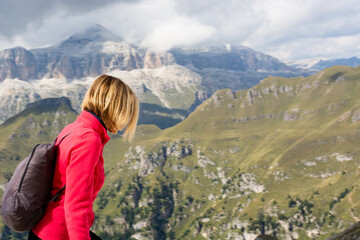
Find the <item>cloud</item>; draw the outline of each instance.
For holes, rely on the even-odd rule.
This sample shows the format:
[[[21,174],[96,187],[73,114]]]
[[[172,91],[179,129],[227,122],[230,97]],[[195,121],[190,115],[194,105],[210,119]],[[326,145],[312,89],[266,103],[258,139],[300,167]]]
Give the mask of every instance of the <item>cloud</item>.
[[[272,48],[268,53],[281,59],[292,59],[321,58],[347,58],[355,56],[360,56],[360,33],[355,35],[343,36],[337,37],[319,38],[321,37],[315,38],[297,39],[291,42],[278,45]]]
[[[207,39],[211,36],[215,34],[216,30],[214,27],[201,24],[191,19],[182,17],[176,17],[166,22],[162,23],[155,27],[153,31],[149,33],[141,43],[142,46],[146,47],[150,47],[156,50],[161,51],[167,50],[175,46],[184,45],[190,46],[203,41]]]
[[[282,59],[298,59],[305,56],[312,57],[316,52],[316,56],[335,57],[340,55],[350,48],[356,49],[356,44],[352,41],[350,46],[341,46],[337,43],[342,41],[341,39],[357,38],[357,34],[360,33],[360,25],[350,23],[360,22],[360,5],[358,1],[352,1],[348,0],[340,1],[327,1],[323,0],[311,1],[306,0],[300,1],[270,0],[258,5],[264,14],[265,21],[257,29],[254,33],[242,41],[243,44],[253,48],[264,52],[273,54]]]
[[[77,14],[81,14],[87,12],[106,6],[115,2],[119,2],[119,0],[104,0],[100,1],[96,0],[68,0],[64,1],[60,0],[34,0],[30,1],[26,0],[1,0],[0,17],[0,34],[7,37],[11,37],[25,31],[31,24],[39,26],[43,25],[48,18],[59,11],[66,12],[69,16]]]
[[[51,0],[2,0],[2,6],[0,10],[0,48],[12,47],[16,44],[21,44],[26,47],[40,47],[56,43],[94,23],[100,24],[129,41],[138,43],[142,45],[164,50],[179,45],[239,43],[259,51],[271,54],[283,60],[290,59],[298,59],[316,54],[326,57],[345,55],[353,53],[357,55],[359,45],[357,41],[360,30],[360,2],[356,0],[344,0],[340,1],[330,0],[301,0],[297,1],[283,0],[169,0],[141,0],[137,1],[125,0],[107,0],[103,1],[93,0],[75,0],[71,1]]]

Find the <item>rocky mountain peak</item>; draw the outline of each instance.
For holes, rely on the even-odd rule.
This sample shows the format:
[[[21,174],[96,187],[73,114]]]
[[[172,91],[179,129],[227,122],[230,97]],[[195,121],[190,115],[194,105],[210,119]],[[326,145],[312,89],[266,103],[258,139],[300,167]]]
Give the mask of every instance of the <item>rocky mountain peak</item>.
[[[17,46],[12,49],[14,52],[15,51],[27,51],[27,49],[21,46]],[[8,50],[12,50],[10,49],[6,49]]]
[[[44,77],[73,79],[76,78],[91,77],[108,72],[114,69],[123,70],[130,70],[140,68],[140,61],[135,48],[128,44],[123,39],[102,26],[98,24],[90,26],[83,31],[73,35],[59,44],[46,48],[32,49],[28,51],[33,55],[33,59],[26,62],[35,66],[36,71],[30,75],[26,69],[21,69],[17,71],[18,66],[25,65],[22,63],[17,64],[9,60],[5,55],[2,59],[0,51],[0,81],[7,78],[19,78],[23,80],[35,79]],[[4,71],[1,66],[1,61],[8,61],[4,66]],[[6,66],[11,70],[5,71]]]
[[[120,37],[116,35],[101,25],[99,24],[94,24],[85,29],[84,31],[76,33],[72,35],[67,39],[61,43],[61,46],[68,45],[68,44],[77,45],[85,45],[90,42],[96,41],[97,42],[104,42],[109,41],[120,42],[124,40]]]

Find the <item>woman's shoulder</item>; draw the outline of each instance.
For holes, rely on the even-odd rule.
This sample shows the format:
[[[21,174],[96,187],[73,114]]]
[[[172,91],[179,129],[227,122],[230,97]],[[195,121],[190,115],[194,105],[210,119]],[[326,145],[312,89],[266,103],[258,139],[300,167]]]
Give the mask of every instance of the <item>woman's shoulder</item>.
[[[97,141],[101,142],[101,139],[98,133],[92,129],[88,128],[78,127],[80,128],[75,128],[70,131],[69,136],[71,136],[71,139],[76,139],[90,141],[94,141],[99,140]]]
[[[101,144],[101,138],[99,134],[94,130],[93,129],[82,126],[75,126],[69,125],[63,129],[60,133],[58,137],[58,142],[61,138],[65,137],[64,141],[65,145],[69,144],[73,145],[75,143],[80,142],[90,144]]]

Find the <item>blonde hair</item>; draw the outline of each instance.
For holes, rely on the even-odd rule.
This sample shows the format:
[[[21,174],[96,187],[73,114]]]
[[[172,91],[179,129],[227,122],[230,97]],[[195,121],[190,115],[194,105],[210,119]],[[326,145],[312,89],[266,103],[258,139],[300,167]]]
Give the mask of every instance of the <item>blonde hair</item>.
[[[102,120],[109,131],[114,134],[125,129],[123,136],[124,140],[131,142],[133,139],[135,134],[139,112],[139,103],[134,93],[128,85],[118,78],[107,75],[102,75],[95,79],[95,80],[87,92],[82,103],[82,109],[92,112],[98,116]]]

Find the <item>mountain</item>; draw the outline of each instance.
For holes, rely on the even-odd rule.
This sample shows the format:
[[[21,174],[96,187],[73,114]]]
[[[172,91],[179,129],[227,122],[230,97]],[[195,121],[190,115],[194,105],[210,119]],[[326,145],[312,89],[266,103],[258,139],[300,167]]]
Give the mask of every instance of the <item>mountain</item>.
[[[360,59],[356,57],[353,57],[349,58],[336,59],[326,60],[321,60],[312,66],[313,69],[317,69],[320,70],[333,66],[337,65],[341,65],[353,67],[357,67],[360,66]]]
[[[321,60],[325,61],[329,59],[317,58],[310,58],[310,59],[292,60],[285,61],[286,64],[293,67],[303,69],[312,69],[312,66],[319,62]],[[312,70],[317,72],[319,70]]]
[[[58,44],[46,48],[32,49],[27,49],[20,47],[0,51],[0,123],[24,109],[26,104],[43,98],[64,96],[69,98],[75,110],[80,112],[80,104],[86,90],[97,75],[105,73],[120,77],[133,88],[140,99],[142,104],[142,116],[141,123],[153,123],[162,128],[170,127],[180,122],[202,102],[219,89],[228,88],[235,90],[252,87],[260,81],[270,75],[287,77],[312,74],[312,72],[289,67],[272,57],[239,45],[223,45],[211,47],[193,48],[178,48],[165,52],[158,52],[130,44],[120,37],[114,34],[102,26],[97,24],[71,36]]]
[[[358,93],[360,89],[360,68],[337,66],[322,71],[312,76],[291,78],[269,77],[250,89],[235,91],[228,89],[219,90],[201,104],[181,123],[163,130],[154,125],[139,125],[133,144],[124,143],[119,135],[113,135],[104,150],[106,181],[94,205],[96,218],[93,230],[104,239],[253,239],[260,233],[274,235],[280,239],[326,239],[344,231],[342,237],[347,235],[346,229],[360,220],[360,174],[359,167],[360,149],[358,145],[360,138],[360,101]],[[0,127],[0,148],[2,155],[0,163],[2,186],[8,178],[17,160],[22,159],[30,146],[39,141],[35,136],[44,128],[48,141],[56,136],[54,132],[68,120],[53,124],[59,110],[55,108],[40,114],[22,113]],[[22,132],[26,137],[22,143],[25,147],[14,147],[13,135],[19,139]],[[74,118],[74,112],[65,104],[67,111],[60,115],[66,119]]]
[[[164,66],[175,64],[187,66],[192,66],[198,69],[221,69],[245,72],[273,73],[299,75],[308,73],[288,66],[276,59],[270,56],[240,45],[233,45],[227,44],[219,46],[195,48],[179,48],[173,49],[168,52],[155,52],[150,49],[144,49],[127,43],[120,37],[114,34],[99,24],[96,24],[89,27],[84,31],[73,35],[59,44],[46,48],[28,50],[22,47],[18,47],[11,49],[7,49],[0,52],[0,80],[17,78],[23,80],[37,79],[45,77],[50,78],[57,78],[76,79],[94,76],[113,70],[130,70],[142,68],[158,68]]]
[[[360,59],[356,57],[350,57],[352,58],[332,59],[323,59],[319,58],[311,59],[298,60],[294,61],[287,61],[286,64],[293,67],[305,69],[311,69],[315,71],[321,70],[337,65],[342,65],[346,66],[355,67],[360,66]]]
[[[178,64],[192,68],[200,69],[222,69],[247,72],[264,72],[275,73],[280,72],[282,73],[287,72],[291,73],[292,72],[300,71],[286,65],[275,58],[259,52],[256,52],[250,48],[239,45],[224,44],[226,45],[208,47],[192,48],[179,48],[171,49],[170,51]]]
[[[311,74],[311,71],[295,68],[288,66],[271,56],[261,53],[240,45],[228,44],[217,46],[193,48],[176,48],[169,51],[173,56],[177,64],[181,65],[188,68],[202,76],[203,81],[203,85],[210,89],[209,96],[216,91],[220,89],[229,88],[235,90],[250,88],[256,84],[261,80],[269,76],[283,76],[287,77],[300,76],[307,76]]]
[[[24,80],[44,78],[57,78],[76,79],[91,76],[95,76],[113,69],[129,70],[139,68],[137,58],[136,50],[119,37],[115,35],[100,25],[95,25],[86,29],[84,32],[75,34],[59,44],[47,48],[26,50],[20,47],[13,49],[8,49],[0,52],[0,62],[4,63],[0,69],[0,81],[9,78],[18,78]]]

